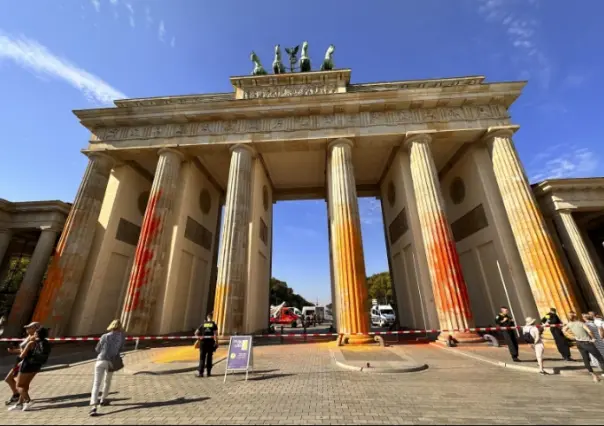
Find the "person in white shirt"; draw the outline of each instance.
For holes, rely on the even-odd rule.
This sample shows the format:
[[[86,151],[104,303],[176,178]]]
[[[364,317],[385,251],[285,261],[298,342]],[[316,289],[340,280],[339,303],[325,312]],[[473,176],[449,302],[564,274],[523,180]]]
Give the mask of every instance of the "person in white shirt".
[[[547,374],[544,369],[543,361],[544,355],[544,344],[542,339],[541,332],[537,326],[536,328],[536,319],[527,316],[526,320],[526,324],[523,328],[523,337],[526,342],[531,344],[535,352],[535,353],[540,371],[538,372],[543,375]]]

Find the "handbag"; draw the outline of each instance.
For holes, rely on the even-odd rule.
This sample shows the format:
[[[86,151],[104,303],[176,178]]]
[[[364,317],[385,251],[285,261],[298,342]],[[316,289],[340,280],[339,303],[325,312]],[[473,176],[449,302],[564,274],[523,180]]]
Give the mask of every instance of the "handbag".
[[[116,372],[124,368],[123,358],[122,358],[120,354],[118,354],[110,359],[109,362],[109,367],[108,371],[111,372]]]
[[[197,339],[194,344],[194,349],[199,349],[200,347],[200,341],[201,340]]]

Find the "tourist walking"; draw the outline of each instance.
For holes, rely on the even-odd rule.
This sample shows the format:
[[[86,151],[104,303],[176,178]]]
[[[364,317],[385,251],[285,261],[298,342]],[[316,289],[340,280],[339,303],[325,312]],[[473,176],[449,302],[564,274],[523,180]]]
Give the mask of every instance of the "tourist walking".
[[[592,313],[582,315],[585,325],[589,328],[592,333],[594,337],[594,344],[602,356],[604,357],[604,329],[596,325]],[[592,367],[597,367],[600,365],[597,358],[590,354],[590,363]]]
[[[210,378],[213,365],[213,354],[216,350],[218,345],[217,333],[218,329],[217,325],[212,318],[212,314],[208,314],[204,323],[196,330],[195,335],[198,339],[195,346],[198,347],[200,351],[200,357],[197,377],[203,377],[204,371],[204,366],[208,376]]]
[[[527,316],[526,320],[526,324],[523,328],[523,337],[526,342],[532,345],[536,356],[539,368],[539,373],[543,375],[547,374],[544,370],[543,360],[544,356],[544,344],[542,338],[542,334],[540,330],[536,327],[536,319]]]
[[[590,354],[594,356],[598,361],[601,370],[604,371],[604,358],[594,344],[595,336],[587,325],[578,320],[576,313],[570,311],[569,316],[569,321],[563,329],[563,331],[572,333],[575,339],[579,351],[582,357],[585,366],[595,382],[599,382],[600,378],[594,373],[590,360]]]
[[[550,326],[550,331],[553,337],[558,351],[565,361],[573,361],[571,355],[571,351],[565,336],[564,335],[561,327],[563,323],[559,316],[558,316],[556,308],[551,308],[549,313],[544,316],[541,320],[541,324]]]
[[[99,404],[99,390],[102,381],[103,384],[102,395],[99,405],[104,406],[108,404],[108,398],[112,380],[113,373],[123,368],[123,363],[120,352],[122,351],[125,341],[125,337],[120,320],[113,320],[107,328],[108,332],[102,335],[95,349],[98,355],[95,367],[94,381],[91,393],[90,410],[89,412],[90,416],[96,416]]]
[[[15,404],[19,399],[19,393],[17,389],[16,380],[19,370],[19,365],[22,361],[20,357],[19,357],[27,344],[35,338],[35,333],[40,327],[40,323],[36,322],[32,322],[24,327],[27,337],[20,343],[18,348],[8,348],[7,351],[11,354],[17,355],[16,362],[7,375],[5,380],[12,392],[12,396],[5,402],[6,405]]]
[[[32,404],[31,398],[29,394],[30,385],[33,379],[40,371],[43,365],[45,365],[51,352],[51,347],[48,341],[48,329],[40,327],[36,330],[33,339],[30,339],[21,352],[20,358],[21,360],[17,377],[16,384],[19,395],[19,398],[15,405],[9,407],[9,411],[19,410],[28,411]]]
[[[516,332],[515,328],[507,330],[502,330],[501,332],[506,343],[513,361],[516,362],[520,362],[518,355],[518,344],[516,336]],[[515,323],[513,319],[510,315],[508,307],[501,307],[500,313],[495,317],[495,323],[500,327],[515,327]]]

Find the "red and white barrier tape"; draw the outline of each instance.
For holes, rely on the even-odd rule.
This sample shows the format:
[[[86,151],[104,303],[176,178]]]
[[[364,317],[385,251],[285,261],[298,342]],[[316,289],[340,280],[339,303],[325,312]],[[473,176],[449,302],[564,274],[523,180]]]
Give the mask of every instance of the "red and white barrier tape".
[[[358,333],[355,335],[406,335],[415,334],[438,333],[477,332],[499,331],[520,329],[524,326],[517,326],[513,327],[483,327],[463,329],[439,330],[435,329],[429,330],[382,331],[378,332],[362,333]],[[299,334],[293,333],[275,333],[273,334],[257,334],[252,336],[258,338],[294,338],[317,337],[337,337],[341,333],[303,333]],[[152,341],[175,340],[196,340],[197,336],[127,336],[126,341]],[[88,341],[91,342],[98,341],[101,337],[58,337],[48,339],[49,341],[60,342]],[[23,338],[0,338],[0,342],[21,342]],[[560,328],[564,325],[535,325],[539,328]],[[219,336],[222,338],[228,338],[231,336]]]

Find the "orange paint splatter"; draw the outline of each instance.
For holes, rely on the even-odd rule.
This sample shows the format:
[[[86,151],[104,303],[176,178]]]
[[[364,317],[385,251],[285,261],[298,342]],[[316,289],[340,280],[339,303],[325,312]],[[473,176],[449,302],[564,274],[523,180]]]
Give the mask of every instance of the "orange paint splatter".
[[[154,258],[156,246],[155,242],[161,223],[161,219],[157,213],[157,204],[163,192],[160,190],[151,196],[148,203],[140,237],[135,254],[134,269],[130,279],[124,312],[136,311],[140,304],[140,295],[143,288],[148,282],[149,262]]]

